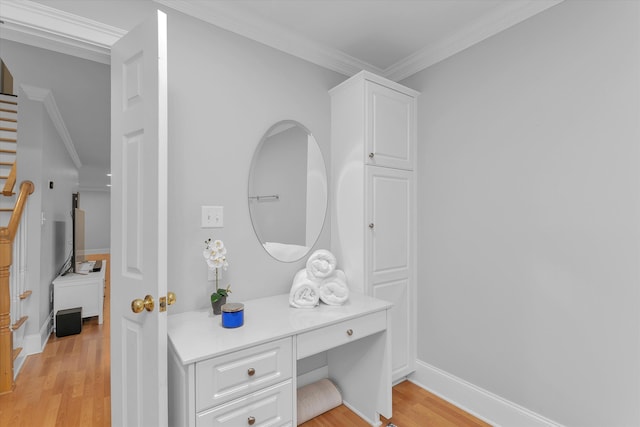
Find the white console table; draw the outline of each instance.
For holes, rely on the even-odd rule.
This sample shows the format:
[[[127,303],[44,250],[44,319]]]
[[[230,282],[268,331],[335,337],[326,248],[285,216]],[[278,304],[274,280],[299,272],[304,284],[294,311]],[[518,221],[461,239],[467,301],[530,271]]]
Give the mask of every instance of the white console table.
[[[106,260],[102,260],[102,266],[100,272],[91,272],[87,274],[82,274],[70,273],[58,276],[53,282],[53,305],[54,331],[56,327],[56,313],[60,310],[68,309],[78,307],[82,307],[82,318],[98,316],[99,324],[103,323],[104,288],[105,280]]]
[[[322,352],[327,352],[328,376],[342,392],[344,404],[372,425],[380,425],[379,414],[390,419],[392,386],[388,328],[390,303],[360,294],[352,294],[344,306],[321,305],[313,309],[296,309],[288,306],[288,294],[245,301],[244,326],[232,330],[221,327],[221,316],[213,316],[211,309],[170,315],[168,319],[169,352],[168,359],[169,426],[241,426],[245,425],[296,426],[297,361]]]

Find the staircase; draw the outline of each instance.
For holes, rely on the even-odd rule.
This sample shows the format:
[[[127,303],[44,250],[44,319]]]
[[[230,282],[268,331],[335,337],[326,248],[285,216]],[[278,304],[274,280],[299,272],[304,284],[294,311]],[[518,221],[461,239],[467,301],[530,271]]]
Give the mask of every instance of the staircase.
[[[2,190],[2,194],[9,197],[14,195],[13,190],[16,178],[16,159],[17,137],[17,125],[18,111],[17,96],[4,93],[0,95],[0,182]],[[3,200],[0,204],[0,212],[10,212],[13,208],[13,203],[7,200]],[[7,207],[8,203],[11,206]]]
[[[26,307],[32,292],[25,289],[26,279],[26,227],[20,223],[27,198],[35,190],[32,182],[26,181],[21,184],[19,193],[15,194],[18,123],[18,98],[13,94],[0,94],[0,294],[0,394],[11,392],[14,387],[14,367],[21,365],[26,357],[22,352],[27,319]]]

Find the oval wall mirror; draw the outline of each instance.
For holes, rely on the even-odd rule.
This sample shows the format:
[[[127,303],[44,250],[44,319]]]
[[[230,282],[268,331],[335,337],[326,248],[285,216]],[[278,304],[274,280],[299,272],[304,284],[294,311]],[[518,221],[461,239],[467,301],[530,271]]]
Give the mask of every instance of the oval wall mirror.
[[[327,179],[324,160],[316,140],[306,127],[295,121],[285,120],[274,124],[264,135],[255,151],[250,170],[248,193],[248,202],[251,219],[255,233],[261,245],[275,259],[285,262],[297,261],[307,255],[317,240],[323,227],[327,204]]]

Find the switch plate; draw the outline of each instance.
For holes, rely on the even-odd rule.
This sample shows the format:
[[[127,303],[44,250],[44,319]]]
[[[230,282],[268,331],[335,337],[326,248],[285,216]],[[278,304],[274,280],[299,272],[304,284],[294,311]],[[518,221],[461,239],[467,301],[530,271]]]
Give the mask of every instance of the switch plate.
[[[219,228],[223,227],[223,206],[201,206],[201,228]]]

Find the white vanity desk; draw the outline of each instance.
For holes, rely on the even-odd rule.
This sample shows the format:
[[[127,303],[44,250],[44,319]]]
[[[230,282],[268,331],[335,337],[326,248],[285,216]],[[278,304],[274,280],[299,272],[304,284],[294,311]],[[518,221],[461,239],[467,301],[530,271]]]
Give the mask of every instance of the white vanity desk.
[[[169,426],[296,426],[297,361],[326,350],[329,376],[341,391],[344,403],[372,425],[379,425],[379,414],[389,418],[391,414],[391,370],[388,328],[390,303],[353,292],[346,304],[342,306],[321,305],[313,309],[295,309],[288,306],[288,294],[245,301],[244,326],[232,330],[221,327],[221,316],[212,316],[211,309],[170,315],[168,319],[169,352],[168,356]]]

